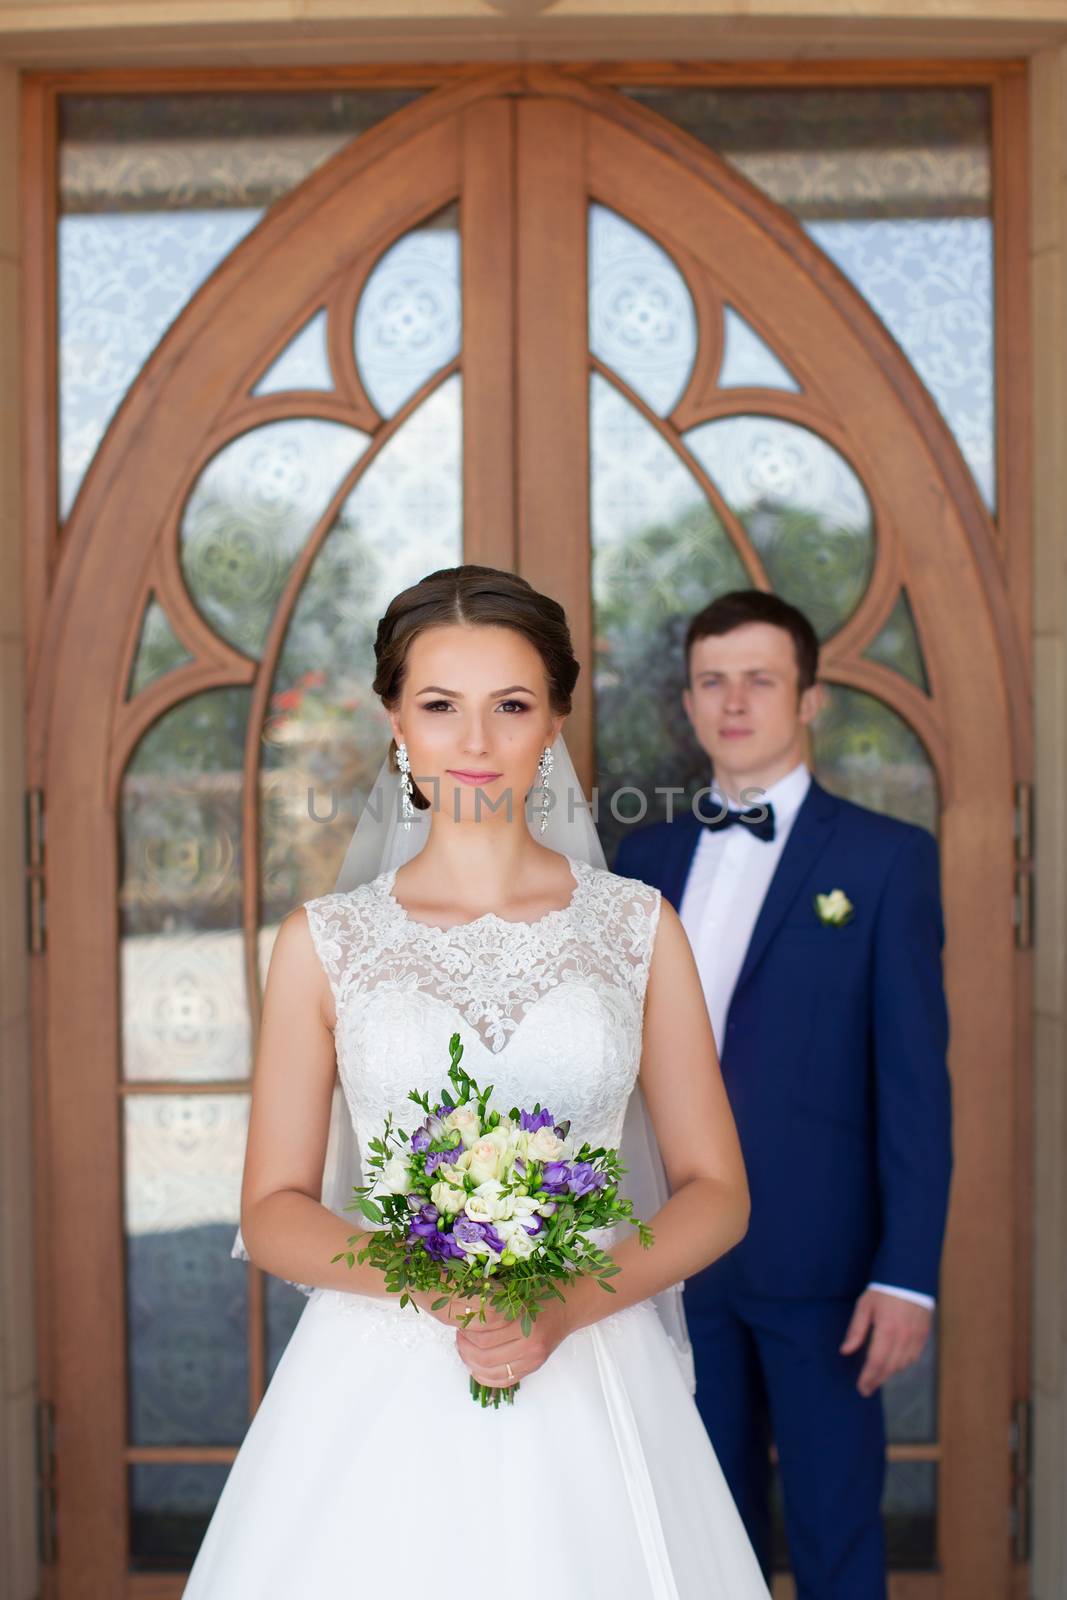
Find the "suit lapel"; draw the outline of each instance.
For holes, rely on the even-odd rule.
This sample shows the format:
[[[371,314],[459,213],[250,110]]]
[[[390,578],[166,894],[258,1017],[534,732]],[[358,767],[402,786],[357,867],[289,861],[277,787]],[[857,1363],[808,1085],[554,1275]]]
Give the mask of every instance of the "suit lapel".
[[[756,921],[734,992],[735,997],[755,969],[814,864],[832,837],[839,809],[838,801],[813,780],[797,815]]]
[[[668,841],[661,886],[662,893],[675,910],[679,910],[687,879],[702,827],[688,811],[667,830]]]

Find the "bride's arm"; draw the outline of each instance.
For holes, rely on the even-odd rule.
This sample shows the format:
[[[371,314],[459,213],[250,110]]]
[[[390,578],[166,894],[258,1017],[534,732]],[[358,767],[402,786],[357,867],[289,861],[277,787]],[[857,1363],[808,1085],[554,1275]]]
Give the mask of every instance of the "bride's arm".
[[[610,1252],[620,1272],[611,1280],[616,1293],[609,1295],[588,1277],[567,1288],[565,1305],[550,1301],[537,1317],[530,1339],[520,1340],[513,1326],[495,1318],[492,1327],[459,1335],[459,1350],[479,1381],[506,1384],[504,1361],[511,1363],[516,1379],[537,1368],[568,1334],[645,1299],[699,1271],[732,1248],[746,1233],[750,1208],[747,1181],[733,1116],[721,1077],[717,1053],[700,981],[686,934],[672,907],[662,902],[647,986],[640,1081],[673,1194],[651,1221],[656,1239],[651,1249],[643,1250],[634,1231]]]
[[[368,1264],[349,1269],[343,1261],[330,1265],[357,1228],[355,1212],[350,1221],[339,1217],[321,1205],[320,1194],[336,1069],[333,1002],[327,978],[316,954],[303,907],[284,918],[275,941],[265,991],[262,1021],[254,1068],[251,1114],[241,1197],[241,1228],[248,1254],[256,1265],[291,1282],[384,1296],[383,1276]]]

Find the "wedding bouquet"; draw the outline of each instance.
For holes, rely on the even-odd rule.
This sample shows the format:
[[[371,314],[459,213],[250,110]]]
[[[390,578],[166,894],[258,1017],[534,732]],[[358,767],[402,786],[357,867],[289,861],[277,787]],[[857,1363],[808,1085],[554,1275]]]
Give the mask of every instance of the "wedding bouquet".
[[[638,1228],[643,1247],[652,1245],[652,1229],[632,1216],[632,1204],[618,1193],[624,1169],[617,1151],[574,1144],[568,1122],[558,1123],[546,1107],[502,1113],[490,1106],[493,1086],[483,1089],[460,1067],[463,1049],[458,1032],[450,1040],[449,1084],[432,1107],[428,1093],[413,1091],[408,1096],[426,1116],[411,1135],[387,1121],[382,1136],[370,1142],[375,1181],[356,1190],[347,1210],[359,1210],[375,1230],[348,1238],[349,1249],[332,1260],[370,1262],[384,1274],[387,1290],[418,1309],[412,1293],[440,1291],[431,1308],[436,1311],[457,1297],[472,1309],[458,1320],[465,1326],[489,1306],[518,1321],[527,1336],[544,1301],[565,1298],[561,1289],[581,1276],[590,1276],[609,1294],[618,1269],[590,1235],[625,1220]],[[471,1394],[482,1406],[512,1402],[519,1385],[499,1390],[471,1378]]]

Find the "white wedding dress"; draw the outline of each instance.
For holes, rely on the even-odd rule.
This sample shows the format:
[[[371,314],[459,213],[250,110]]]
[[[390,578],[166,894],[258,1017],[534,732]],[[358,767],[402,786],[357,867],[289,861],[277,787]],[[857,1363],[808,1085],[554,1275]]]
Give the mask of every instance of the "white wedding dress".
[[[473,1403],[453,1331],[428,1315],[354,1293],[315,1289],[310,1298],[235,1461],[185,1589],[185,1600],[371,1600],[423,1600],[428,1590],[524,1600],[767,1600],[767,1588],[669,1340],[651,1303],[624,1309],[567,1338],[540,1370],[523,1380],[513,1407],[484,1411]],[[390,1112],[409,1127],[411,1087],[433,1092],[445,1084],[451,1034],[463,1037],[464,1066],[504,1107],[542,1102],[593,1145],[617,1146],[640,1060],[644,997],[660,902],[658,891],[567,856],[576,882],[570,904],[528,924],[490,915],[444,930],[412,920],[392,894],[394,869],[359,887],[307,902],[309,926],[336,1000],[338,1073],[363,1151]]]

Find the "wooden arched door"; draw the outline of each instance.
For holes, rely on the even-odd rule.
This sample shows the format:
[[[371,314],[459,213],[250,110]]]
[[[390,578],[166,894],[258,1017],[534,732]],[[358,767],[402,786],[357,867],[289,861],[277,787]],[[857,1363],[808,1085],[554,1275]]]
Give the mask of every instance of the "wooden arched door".
[[[360,138],[273,210],[200,291],[159,346],[104,440],[69,519],[47,616],[31,712],[31,775],[47,797],[49,930],[39,1015],[48,1203],[42,1356],[57,1419],[58,1595],[180,1594],[180,1578],[148,1573],[129,1521],[166,1473],[195,1473],[202,1497],[221,1476],[281,1348],[292,1309],[253,1268],[244,1277],[227,1259],[250,1058],[270,933],[289,906],[329,886],[356,797],[388,740],[368,698],[371,622],[393,588],[462,557],[516,567],[567,604],[585,672],[570,737],[586,780],[620,776],[609,751],[614,602],[635,606],[646,584],[617,587],[628,558],[598,518],[598,472],[613,413],[684,476],[704,522],[667,531],[671,551],[786,593],[807,580],[773,494],[754,509],[730,477],[731,460],[804,451],[824,499],[796,505],[808,534],[831,505],[845,566],[824,625],[826,680],[882,706],[914,743],[941,816],[959,1159],[941,1315],[939,1412],[934,1436],[901,1455],[938,1468],[939,1568],[894,1580],[899,1595],[999,1596],[1007,1592],[1013,1289],[1013,783],[1027,775],[1025,684],[985,514],[933,405],[872,314],[787,218],[693,142],[619,96],[540,69],[491,72],[428,96]],[[605,331],[589,313],[600,230],[658,258],[687,331],[688,355],[664,332],[652,378],[627,362],[662,309],[608,283]],[[894,617],[922,668],[908,672],[883,647]]]

